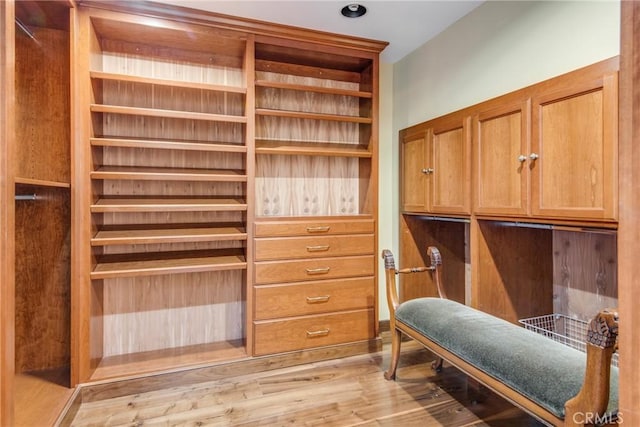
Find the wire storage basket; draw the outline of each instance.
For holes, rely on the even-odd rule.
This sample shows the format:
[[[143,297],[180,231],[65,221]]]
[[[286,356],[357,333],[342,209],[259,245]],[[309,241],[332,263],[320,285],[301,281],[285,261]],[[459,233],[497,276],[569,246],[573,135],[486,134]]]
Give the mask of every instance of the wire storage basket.
[[[572,318],[562,314],[551,314],[546,315],[522,319],[518,320],[526,329],[537,333],[575,349],[586,352],[586,341],[589,322]],[[612,366],[618,366],[618,353],[613,353],[612,362]]]

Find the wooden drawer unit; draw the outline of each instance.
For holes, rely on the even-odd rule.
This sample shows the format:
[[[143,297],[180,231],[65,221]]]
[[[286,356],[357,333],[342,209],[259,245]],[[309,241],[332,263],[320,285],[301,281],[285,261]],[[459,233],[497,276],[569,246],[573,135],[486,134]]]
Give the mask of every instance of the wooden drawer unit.
[[[375,299],[374,292],[374,277],[357,278],[303,282],[292,284],[258,286],[255,290],[255,319],[262,320],[283,317],[297,316],[367,308],[373,308]]]
[[[255,244],[255,259],[258,261],[284,259],[314,258],[357,255],[374,255],[374,234],[364,234],[362,235],[320,236],[308,237],[274,238],[264,238],[256,239]]]
[[[295,282],[319,279],[329,279],[366,276],[374,276],[374,260],[373,256],[351,256],[349,257],[325,258],[284,261],[273,261],[256,263],[255,268],[255,284],[265,284]]]
[[[340,218],[340,219],[297,220],[275,221],[277,220],[259,221],[255,222],[255,237],[272,237],[332,235],[345,234],[367,234],[374,233],[374,223],[373,219]]]
[[[371,339],[375,336],[376,280],[375,276],[376,262],[375,222],[370,216],[354,217],[326,217],[262,219],[255,222],[254,257],[253,319],[254,355],[260,355],[284,352]]]
[[[269,321],[258,321],[255,325],[255,355],[262,355],[279,352],[291,351],[370,339],[374,337],[374,309],[366,309],[331,314],[291,318]]]

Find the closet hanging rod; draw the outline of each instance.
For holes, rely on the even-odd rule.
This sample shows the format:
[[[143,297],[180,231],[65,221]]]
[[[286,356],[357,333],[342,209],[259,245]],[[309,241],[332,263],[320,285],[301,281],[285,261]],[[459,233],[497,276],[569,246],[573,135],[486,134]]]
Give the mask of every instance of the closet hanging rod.
[[[28,37],[37,42],[37,40],[33,33],[19,18],[15,17],[15,22],[16,24]]]
[[[37,200],[37,198],[36,194],[28,194],[24,195],[15,195],[15,200],[21,201],[24,200],[30,201],[35,200]]]

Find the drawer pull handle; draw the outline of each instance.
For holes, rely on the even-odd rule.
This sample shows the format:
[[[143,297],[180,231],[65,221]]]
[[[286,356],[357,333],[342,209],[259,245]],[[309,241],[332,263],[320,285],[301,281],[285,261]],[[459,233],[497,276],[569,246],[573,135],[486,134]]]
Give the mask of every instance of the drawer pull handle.
[[[316,226],[312,227],[306,227],[307,232],[312,233],[318,233],[327,232],[330,230],[330,226]]]
[[[307,246],[306,248],[308,252],[319,252],[328,251],[330,247],[330,245],[320,245],[316,246]]]
[[[307,303],[311,304],[318,303],[328,302],[330,298],[330,295],[325,295],[321,296],[311,297],[306,297],[306,299]]]
[[[306,331],[307,337],[311,337],[309,338],[316,337],[321,337],[326,336],[329,334],[330,330],[327,328],[328,329],[324,329],[315,331]]]
[[[314,274],[325,274],[329,272],[330,271],[330,267],[323,267],[319,268],[312,268],[314,269],[307,268],[306,270],[307,274],[313,275]]]

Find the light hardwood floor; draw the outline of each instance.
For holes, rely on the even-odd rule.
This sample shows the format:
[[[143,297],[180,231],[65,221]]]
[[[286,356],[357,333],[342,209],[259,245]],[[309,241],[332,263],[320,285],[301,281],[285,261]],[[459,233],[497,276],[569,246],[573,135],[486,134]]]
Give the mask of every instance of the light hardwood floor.
[[[144,391],[138,386],[128,389],[125,384],[95,393],[86,393],[71,425],[78,426],[193,425],[248,426],[480,426],[540,426],[541,424],[497,396],[485,391],[479,394],[476,388],[468,384],[467,378],[454,368],[445,366],[443,372],[436,374],[430,369],[431,354],[412,342],[403,343],[403,353],[396,381],[386,381],[382,374],[388,363],[388,345],[380,352],[254,373],[229,372],[223,377],[191,376],[191,383],[182,381],[175,385]],[[480,403],[474,402],[480,396],[484,396]]]

